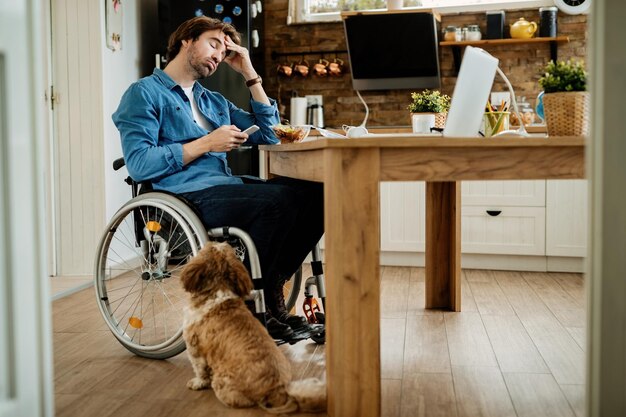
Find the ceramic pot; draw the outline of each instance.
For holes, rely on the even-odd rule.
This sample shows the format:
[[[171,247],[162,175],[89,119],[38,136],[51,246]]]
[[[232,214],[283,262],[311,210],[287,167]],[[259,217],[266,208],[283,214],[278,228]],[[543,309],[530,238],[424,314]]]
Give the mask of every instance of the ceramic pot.
[[[412,129],[413,133],[430,133],[430,129],[435,126],[435,113],[412,113],[411,115]]]
[[[525,18],[521,18],[514,23],[510,25],[510,34],[512,38],[521,39],[527,39],[533,37],[537,29],[537,24],[534,22],[529,22],[524,19]]]

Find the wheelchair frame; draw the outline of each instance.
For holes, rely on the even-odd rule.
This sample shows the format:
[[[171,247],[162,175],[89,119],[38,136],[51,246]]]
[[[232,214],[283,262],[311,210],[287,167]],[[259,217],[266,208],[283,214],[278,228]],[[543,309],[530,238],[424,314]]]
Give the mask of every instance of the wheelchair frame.
[[[247,255],[254,289],[251,294],[255,307],[257,317],[264,323],[266,311],[263,290],[263,283],[258,255],[252,238],[243,230],[233,227],[206,229],[192,207],[183,199],[167,192],[155,191],[140,193],[140,187],[146,187],[127,177],[125,182],[131,186],[133,198],[123,205],[112,218],[101,238],[96,252],[94,282],[98,305],[108,327],[121,344],[130,351],[140,356],[157,359],[165,359],[181,353],[186,348],[182,335],[182,312],[184,293],[176,275],[189,257],[194,256],[210,240],[222,240],[232,244],[238,240]],[[316,285],[318,294],[325,305],[325,289],[319,248],[316,244],[312,252],[312,263],[313,275],[305,281],[305,297],[309,300],[312,296],[311,288]],[[294,307],[301,284],[302,276],[301,269],[293,277],[291,291],[285,302],[288,310]],[[126,164],[121,157],[112,164],[116,171]],[[135,257],[128,260],[122,255],[122,251],[134,253]],[[319,343],[324,343],[319,336],[312,339]],[[184,254],[175,256],[175,252],[185,250]],[[323,322],[323,314],[314,318]],[[171,268],[176,259],[180,259],[179,263]],[[144,296],[147,304],[144,312]],[[148,313],[152,308],[152,318]]]

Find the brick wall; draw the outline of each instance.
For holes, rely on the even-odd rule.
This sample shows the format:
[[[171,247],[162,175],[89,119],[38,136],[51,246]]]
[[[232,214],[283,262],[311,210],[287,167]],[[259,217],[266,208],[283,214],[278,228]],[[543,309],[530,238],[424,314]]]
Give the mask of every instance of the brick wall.
[[[283,115],[289,118],[289,99],[295,90],[299,95],[320,94],[324,96],[325,121],[327,126],[336,127],[344,123],[353,125],[361,123],[364,117],[364,108],[352,88],[349,72],[340,77],[330,77],[322,78],[313,76],[284,78],[277,75],[277,66],[284,61],[290,63],[304,59],[311,64],[320,59],[321,55],[309,55],[306,51],[319,50],[340,51],[346,48],[342,22],[286,26],[288,0],[267,0],[264,5],[265,13],[266,76],[264,86],[270,96],[279,99]],[[550,48],[548,43],[490,46],[485,48],[500,60],[501,68],[508,76],[518,96],[526,96],[532,104],[540,89],[537,83],[541,69],[550,58]],[[410,124],[406,108],[411,90],[391,90],[387,91],[366,91],[361,93],[370,107],[368,126],[401,126]],[[569,36],[570,43],[558,43],[558,59],[567,59],[573,57],[585,58],[588,32],[586,15],[570,16],[559,13],[558,20],[559,36]],[[442,80],[442,91],[451,95],[456,81],[451,47],[440,47],[440,61]],[[447,15],[442,16],[441,27],[451,25],[460,26],[478,23],[484,36],[486,29],[486,15],[482,12]],[[506,11],[506,26],[521,17],[538,22],[539,18],[538,10]],[[347,53],[329,53],[323,57],[331,60],[336,56],[348,63]],[[272,51],[303,54],[271,59]],[[504,84],[497,76],[493,91],[506,91]]]

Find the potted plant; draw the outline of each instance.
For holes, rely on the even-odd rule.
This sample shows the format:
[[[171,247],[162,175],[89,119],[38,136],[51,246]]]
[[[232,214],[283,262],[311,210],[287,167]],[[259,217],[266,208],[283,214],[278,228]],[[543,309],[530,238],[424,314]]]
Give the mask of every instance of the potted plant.
[[[430,133],[430,127],[443,128],[445,124],[447,113],[450,107],[450,97],[437,91],[432,91],[427,89],[420,93],[414,92],[411,93],[412,102],[407,107],[411,114],[413,131],[417,133]]]
[[[556,62],[550,61],[544,69],[543,75],[538,81],[544,91],[543,98],[543,108],[548,134],[552,136],[574,136],[587,135],[589,127],[589,94],[586,89],[587,74],[582,61],[573,61],[569,60]]]

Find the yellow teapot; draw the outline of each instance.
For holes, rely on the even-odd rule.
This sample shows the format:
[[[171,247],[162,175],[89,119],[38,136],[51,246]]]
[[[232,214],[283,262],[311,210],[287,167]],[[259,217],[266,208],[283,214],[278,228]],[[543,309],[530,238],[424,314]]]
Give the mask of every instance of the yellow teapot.
[[[514,23],[510,25],[510,34],[512,38],[523,39],[532,38],[535,33],[537,29],[537,24],[534,22],[529,22],[524,19],[525,18],[521,18]]]

